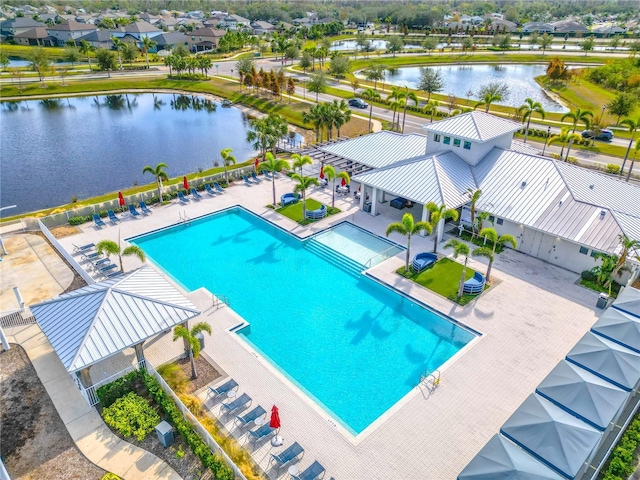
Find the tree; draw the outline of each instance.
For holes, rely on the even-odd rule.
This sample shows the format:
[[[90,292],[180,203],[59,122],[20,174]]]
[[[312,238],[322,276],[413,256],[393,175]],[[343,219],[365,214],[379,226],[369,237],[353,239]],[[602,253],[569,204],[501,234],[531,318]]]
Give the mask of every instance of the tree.
[[[207,56],[201,55],[197,57],[196,58],[197,67],[204,73],[206,78],[208,78],[208,71],[212,68],[213,64],[213,62],[211,58]]]
[[[294,45],[289,45],[284,51],[283,57],[285,60],[292,61],[292,62],[298,58],[300,56],[298,48]]]
[[[525,132],[524,143],[526,143],[528,135],[530,123],[531,118],[534,113],[539,113],[543,121],[545,117],[545,111],[540,102],[534,101],[530,98],[526,98],[524,104],[519,107],[517,111],[522,117],[523,122],[526,121],[526,127]]]
[[[582,41],[581,45],[581,49],[586,52],[585,53],[585,57],[588,53],[588,52],[593,50],[595,45],[595,40],[593,36],[590,36]]]
[[[299,169],[301,175],[303,174],[302,170],[304,165],[312,165],[312,158],[307,155],[302,156],[296,153],[291,155],[290,159],[292,162],[291,166],[294,170]]]
[[[451,239],[445,243],[444,248],[453,248],[453,258],[456,259],[460,256],[464,256],[464,261],[463,268],[459,285],[457,297],[460,298],[462,297],[464,288],[464,283],[466,279],[466,271],[470,249],[468,245],[456,239]]]
[[[476,108],[485,104],[485,112],[488,112],[491,104],[499,101],[506,100],[509,94],[509,89],[507,84],[498,82],[490,82],[484,85],[478,90],[477,95],[482,100],[475,105]]]
[[[247,131],[247,141],[252,142],[254,149],[261,151],[263,162],[266,158],[266,152],[270,150],[274,150],[278,141],[288,133],[288,125],[285,119],[280,115],[276,113],[270,113],[267,117],[258,119],[251,119],[250,124],[252,130]]]
[[[509,48],[510,50],[511,44],[511,38],[510,34],[505,34],[505,35],[500,36],[498,46],[503,52],[504,55]]]
[[[567,80],[569,73],[568,69],[564,61],[558,57],[554,57],[549,63],[546,70],[546,74],[549,79],[555,82],[558,81]]]
[[[306,190],[312,185],[318,186],[319,182],[317,178],[313,177],[309,177],[303,176],[295,173],[291,175],[291,179],[299,183],[294,187],[294,192],[302,194],[302,199],[303,213],[302,217],[303,221],[306,220]]]
[[[124,42],[122,49],[122,55],[123,61],[128,62],[131,68],[133,61],[137,59],[140,53],[136,45],[131,42]]]
[[[368,127],[368,132],[371,132],[372,116],[373,101],[379,101],[381,98],[380,94],[373,89],[368,88],[361,94],[362,98],[369,101],[370,107],[370,111]]]
[[[553,135],[548,139],[547,144],[548,145],[555,143],[561,143],[562,147],[560,157],[562,159],[564,151],[564,146],[568,143],[569,145],[565,161],[567,161],[571,146],[574,141],[578,141],[582,139],[581,135],[574,133],[570,133],[567,128],[562,128],[560,133]]]
[[[472,229],[472,239],[476,234],[475,228],[475,224],[476,204],[483,192],[479,189],[474,189],[470,188],[467,190],[471,200],[470,205],[470,218]]]
[[[488,227],[482,229],[479,233],[480,236],[492,242],[492,248],[484,247],[474,250],[473,255],[476,256],[482,256],[489,259],[489,265],[485,276],[487,281],[489,281],[493,261],[494,261],[496,250],[498,244],[503,245],[509,243],[513,249],[517,249],[517,240],[512,235],[506,234],[499,236],[495,229]]]
[[[337,129],[337,136],[340,137],[340,131],[341,127],[347,123],[351,118],[352,112],[347,103],[343,100],[334,100],[330,105],[331,113],[330,120],[335,128]]]
[[[330,63],[329,72],[332,76],[333,75],[338,78],[343,78],[350,70],[350,61],[347,56],[339,55],[334,56]]]
[[[437,110],[437,108],[439,104],[436,100],[431,100],[427,102],[423,108],[423,112],[430,115],[431,116],[430,120],[431,124],[433,121],[433,117]]]
[[[412,235],[416,235],[423,231],[430,235],[432,231],[432,226],[427,222],[414,222],[414,219],[411,213],[405,213],[402,218],[402,222],[396,222],[389,224],[386,230],[386,234],[387,238],[391,233],[397,233],[407,237],[407,246],[405,264],[405,272],[409,271],[411,240]]]
[[[305,50],[302,54],[299,64],[299,65],[303,70],[303,71],[306,75],[306,69],[307,69],[312,66],[314,62],[314,58],[310,52]]]
[[[356,95],[357,89],[358,89],[360,85],[359,81],[355,76],[354,78],[350,80],[350,84],[353,90],[354,95]]]
[[[0,68],[1,70],[5,70],[8,66],[10,64],[10,60],[8,56],[5,52],[0,52]]]
[[[409,101],[413,101],[416,107],[419,102],[417,95],[413,92],[409,91],[408,87],[404,86],[400,91],[398,95],[399,100],[403,103],[404,109],[402,127],[402,133],[404,133],[404,130],[406,115],[407,108]]]
[[[36,47],[29,52],[27,56],[30,66],[32,70],[38,73],[39,79],[42,82],[46,73],[50,68],[50,60],[48,52],[44,48],[40,47]]]
[[[332,192],[332,207],[335,207],[336,179],[339,178],[344,179],[347,184],[350,183],[350,178],[349,174],[345,171],[337,173],[336,172],[334,167],[330,165],[325,165],[323,172],[328,181],[333,181]]]
[[[634,109],[638,101],[637,96],[631,93],[627,92],[621,92],[609,103],[608,108],[611,114],[617,116],[617,124],[621,123],[619,118],[628,116]]]
[[[404,46],[404,42],[402,38],[396,35],[396,36],[391,37],[389,41],[388,40],[387,50],[388,52],[393,53],[393,57],[395,57],[397,52],[400,52],[403,48]]]
[[[574,111],[566,114],[561,117],[562,123],[567,118],[573,120],[572,128],[573,127],[572,133],[575,133],[576,128],[578,123],[580,122],[584,123],[586,129],[590,127],[591,121],[593,118],[593,112],[587,110],[583,110],[578,106]]]
[[[98,49],[96,52],[96,59],[99,69],[107,71],[109,78],[110,76],[110,71],[115,69],[117,65],[117,59],[115,53],[110,51],[106,49]]]
[[[425,207],[430,214],[429,221],[433,231],[435,231],[434,242],[434,248],[433,253],[436,253],[438,240],[438,225],[441,221],[445,222],[449,220],[457,221],[458,217],[458,212],[454,209],[449,209],[443,204],[438,206],[435,202],[429,202]]]
[[[210,325],[205,322],[199,322],[190,330],[184,326],[176,326],[174,330],[173,341],[180,339],[183,339],[190,360],[192,372],[192,379],[196,379],[198,377],[196,368],[195,361],[199,356],[201,349],[198,335],[206,331],[210,336],[212,332]]]
[[[529,36],[529,42],[532,47],[538,44],[540,39],[540,37],[539,32],[535,31],[533,31]]]
[[[286,91],[289,98],[289,103],[291,103],[291,99],[292,97],[295,93],[295,81],[292,77],[288,77],[287,82]]]
[[[374,83],[374,89],[377,90],[377,82],[385,80],[386,74],[386,66],[381,64],[375,63],[370,63],[368,67],[363,72],[366,76],[366,80],[371,82],[372,80]]]
[[[75,67],[75,63],[80,62],[82,58],[82,54],[78,48],[74,46],[66,46],[64,50],[64,60],[72,64],[72,67]]]
[[[542,50],[543,55],[548,47],[553,43],[553,36],[550,35],[546,33],[544,33],[540,38],[540,43]]]
[[[631,252],[635,252],[635,256],[638,261],[640,258],[637,253],[640,252],[640,241],[634,240],[630,238],[624,234],[620,234],[618,237],[621,249],[620,254],[613,270],[611,274],[611,279],[618,275],[620,271],[624,269]]]
[[[124,46],[125,42],[124,42],[117,37],[113,36],[110,37],[112,38],[110,38],[117,53],[119,68],[121,71],[122,69],[122,65],[121,52]]]
[[[311,92],[316,93],[316,103],[318,103],[318,97],[320,93],[325,93],[327,86],[326,73],[321,72],[311,75],[309,82],[307,82],[307,89]]]
[[[422,43],[422,47],[426,50],[427,50],[429,55],[431,55],[431,51],[436,49],[438,44],[438,39],[435,37],[426,37],[424,41]]]
[[[622,125],[626,125],[630,134],[631,134],[631,138],[621,167],[620,174],[621,175],[623,174],[625,165],[627,160],[637,131],[640,126],[640,116],[635,122],[632,118],[627,118],[619,123]]]
[[[432,93],[436,93],[442,90],[444,86],[444,80],[442,75],[440,71],[435,69],[427,68],[420,68],[420,78],[418,84],[418,90],[424,91],[428,93],[427,103],[429,101]]]
[[[237,162],[236,157],[231,154],[233,150],[230,148],[226,148],[220,151],[220,156],[222,157],[225,174],[225,180],[227,184],[229,184],[228,171],[228,166],[235,165]]]
[[[100,254],[106,253],[107,257],[115,254],[118,258],[121,273],[124,273],[122,258],[124,256],[136,256],[141,262],[145,262],[146,256],[143,250],[138,245],[131,245],[122,250],[120,244],[110,240],[102,240],[96,244],[96,251]]]
[[[150,49],[152,49],[156,44],[157,46],[157,42],[153,40],[150,37],[146,36],[142,38],[142,50],[145,56],[146,63],[147,65],[147,69],[149,69],[149,59],[148,54]]]
[[[628,172],[627,174],[626,181],[629,182],[634,166],[635,161],[635,157],[640,153],[640,140],[637,140],[636,143],[634,150],[634,155],[631,161],[630,167]]]
[[[258,165],[258,170],[265,170],[272,173],[271,177],[272,183],[273,200],[273,204],[274,208],[276,204],[275,176],[275,173],[281,171],[286,168],[286,169],[290,169],[290,165],[288,161],[284,159],[279,159],[275,157],[271,152],[267,152],[265,160]]]
[[[320,142],[320,130],[324,123],[324,113],[321,105],[317,104],[311,107],[308,111],[302,113],[303,122],[310,124],[313,124],[316,134],[316,143]]]
[[[148,165],[143,168],[142,173],[149,173],[153,175],[158,185],[158,198],[160,203],[164,202],[163,201],[162,189],[163,189],[162,181],[168,181],[168,177],[164,170],[166,168],[168,168],[168,165],[164,163],[158,163],[155,168]]]

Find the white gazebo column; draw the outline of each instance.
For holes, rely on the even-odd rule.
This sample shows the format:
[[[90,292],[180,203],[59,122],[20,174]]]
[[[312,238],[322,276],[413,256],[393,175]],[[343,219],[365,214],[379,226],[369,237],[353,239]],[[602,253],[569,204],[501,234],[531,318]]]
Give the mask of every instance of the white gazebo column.
[[[386,201],[386,191],[383,190],[382,193],[381,200],[380,198],[380,203],[385,203]]]
[[[79,378],[82,384],[85,388],[92,386],[92,381],[89,370],[89,367],[86,367],[78,372],[77,373]]]
[[[443,236],[444,232],[445,219],[441,219],[438,223],[437,228],[438,239],[441,244],[444,240]]]
[[[362,184],[361,185],[361,189],[359,203],[359,208],[362,212],[364,209],[364,204],[367,194],[367,189],[366,185]]]
[[[429,214],[430,212],[425,208],[422,209],[421,220],[423,222],[428,222]],[[424,237],[427,236],[427,232],[424,230],[423,230],[419,232],[420,235]]]
[[[135,345],[134,347],[138,363],[142,362],[145,360],[143,348],[143,342],[140,343]]]
[[[377,188],[373,188],[372,194],[371,205],[371,215],[376,217],[377,213],[377,204],[378,190]]]

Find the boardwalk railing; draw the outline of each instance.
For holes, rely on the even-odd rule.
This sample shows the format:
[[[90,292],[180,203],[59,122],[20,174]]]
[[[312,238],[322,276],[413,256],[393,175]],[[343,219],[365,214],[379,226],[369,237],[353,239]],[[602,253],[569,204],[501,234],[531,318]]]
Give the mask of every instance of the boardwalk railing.
[[[89,285],[90,285],[96,282],[87,271],[83,269],[74,257],[62,247],[55,237],[49,230],[45,224],[38,219],[38,226],[40,230],[46,237],[58,252]]]
[[[23,315],[22,310],[14,310],[16,311],[0,312],[0,327],[4,328],[8,328],[20,326],[29,325],[36,323],[35,317],[30,315],[28,316]]]

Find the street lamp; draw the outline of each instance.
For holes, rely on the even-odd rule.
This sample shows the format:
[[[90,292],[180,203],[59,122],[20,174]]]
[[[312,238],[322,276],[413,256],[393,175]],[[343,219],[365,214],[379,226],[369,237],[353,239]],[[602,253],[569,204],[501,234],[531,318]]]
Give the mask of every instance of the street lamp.
[[[601,117],[601,119],[602,121],[604,117],[604,113],[607,107],[606,103],[605,105],[602,106]]]
[[[551,127],[549,126],[548,125],[546,140],[544,143],[542,154],[542,156],[544,156],[548,140],[549,140],[550,135],[550,131]]]

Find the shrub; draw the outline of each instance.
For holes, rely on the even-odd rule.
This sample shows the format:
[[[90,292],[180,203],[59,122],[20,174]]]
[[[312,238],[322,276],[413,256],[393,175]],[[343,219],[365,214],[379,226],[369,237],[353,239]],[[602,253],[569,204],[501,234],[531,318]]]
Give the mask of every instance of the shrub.
[[[174,363],[171,363],[160,366],[157,371],[163,378],[174,392],[178,394],[185,392],[189,381],[187,377],[178,365]]]
[[[93,218],[89,216],[74,216],[69,218],[69,224],[73,226],[79,225],[89,221]]]
[[[112,405],[116,400],[133,391],[133,385],[139,374],[136,369],[128,374],[106,385],[100,387],[96,390],[96,394],[103,408],[106,408]]]
[[[569,156],[571,157],[567,157],[566,162],[571,164],[576,165],[579,163],[577,158],[575,157]]]
[[[615,164],[607,164],[605,168],[605,172],[607,173],[614,174],[619,174],[620,172],[621,167],[619,165]]]
[[[596,275],[590,270],[586,270],[581,273],[581,278],[586,281],[595,282],[597,279]]]
[[[612,453],[608,467],[604,472],[604,480],[620,480],[627,479],[634,471],[637,460],[636,452],[640,444],[640,415],[637,415],[621,438],[618,444]]]
[[[147,434],[153,431],[155,427],[160,421],[160,417],[144,398],[132,392],[114,401],[111,406],[103,409],[102,415],[106,423],[126,437],[134,436],[137,440],[141,441],[145,438]]]

